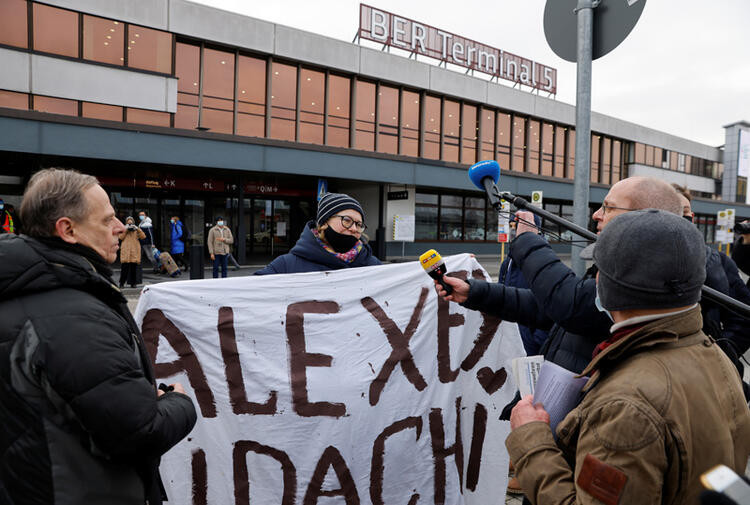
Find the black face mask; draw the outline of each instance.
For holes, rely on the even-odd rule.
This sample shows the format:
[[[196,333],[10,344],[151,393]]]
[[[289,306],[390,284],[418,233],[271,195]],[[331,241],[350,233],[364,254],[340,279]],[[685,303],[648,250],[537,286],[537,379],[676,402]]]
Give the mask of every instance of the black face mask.
[[[330,227],[324,230],[324,236],[326,240],[334,250],[339,253],[345,253],[352,249],[359,239],[355,236],[347,234],[342,234],[335,231]]]
[[[683,219],[684,218],[691,222],[692,224],[693,222],[693,216],[689,215],[683,215]]]

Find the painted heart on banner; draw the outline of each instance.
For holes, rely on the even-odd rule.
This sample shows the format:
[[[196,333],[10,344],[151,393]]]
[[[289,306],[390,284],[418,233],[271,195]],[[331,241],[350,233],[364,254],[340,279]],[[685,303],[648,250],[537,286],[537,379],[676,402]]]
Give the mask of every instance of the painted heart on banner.
[[[507,373],[504,368],[494,371],[489,367],[484,367],[477,371],[477,379],[487,393],[491,395],[500,389],[506,381],[507,377]]]

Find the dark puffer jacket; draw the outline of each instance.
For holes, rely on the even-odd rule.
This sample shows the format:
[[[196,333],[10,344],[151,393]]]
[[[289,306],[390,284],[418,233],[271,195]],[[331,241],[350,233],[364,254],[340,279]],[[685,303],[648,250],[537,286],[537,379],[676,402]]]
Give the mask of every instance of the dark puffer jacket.
[[[732,249],[732,258],[738,268],[750,276],[750,244],[745,244],[741,235],[735,242]],[[748,282],[750,285],[750,280]]]
[[[595,307],[596,289],[595,270],[590,270],[583,279],[578,278],[569,268],[562,263],[552,249],[541,236],[531,233],[520,234],[510,245],[510,257],[521,270],[531,289],[515,288],[493,283],[471,280],[469,297],[463,305],[470,309],[474,309],[531,327],[549,330],[549,337],[539,351],[545,358],[569,370],[580,373],[591,360],[594,347],[601,341],[607,338],[612,321]]]
[[[315,227],[314,221],[310,221],[305,226],[298,240],[289,253],[279,256],[263,269],[256,271],[254,275],[324,271],[375,265],[382,264],[373,254],[369,244],[365,244],[356,258],[350,263],[345,262],[321,247],[311,230]]]
[[[161,503],[162,496],[158,468],[160,456],[190,432],[197,418],[191,398],[172,392],[157,398],[152,367],[139,331],[127,309],[126,301],[110,278],[107,266],[92,250],[53,239],[41,241],[24,236],[7,235],[0,237],[0,413],[0,481],[8,496],[0,488],[0,501],[20,504],[126,504]]]

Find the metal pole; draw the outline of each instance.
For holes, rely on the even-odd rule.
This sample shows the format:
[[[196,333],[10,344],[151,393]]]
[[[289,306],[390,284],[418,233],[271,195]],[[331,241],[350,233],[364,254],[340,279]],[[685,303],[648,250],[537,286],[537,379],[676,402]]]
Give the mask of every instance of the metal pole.
[[[591,142],[591,78],[592,56],[593,22],[593,9],[599,4],[599,0],[578,0],[576,12],[577,16],[577,82],[576,105],[576,142],[575,165],[573,211],[573,222],[583,228],[587,226],[589,219],[589,185]],[[579,257],[580,248],[575,245],[571,245],[571,266],[576,275],[583,276],[585,269],[585,261]]]

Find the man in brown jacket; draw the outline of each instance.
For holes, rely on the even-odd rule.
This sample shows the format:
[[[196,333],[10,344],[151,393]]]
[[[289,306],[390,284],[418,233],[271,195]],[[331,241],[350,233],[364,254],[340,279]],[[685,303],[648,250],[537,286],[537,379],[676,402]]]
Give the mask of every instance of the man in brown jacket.
[[[223,218],[218,216],[216,225],[210,229],[207,241],[210,257],[213,263],[213,278],[218,278],[219,265],[221,268],[221,278],[227,277],[227,264],[228,256],[231,252],[231,245],[233,241],[232,231],[225,225]]]
[[[722,351],[701,331],[700,290],[705,278],[705,253],[699,231],[686,220],[666,212],[652,209],[625,213],[613,219],[600,235],[594,254],[599,270],[597,289],[600,304],[613,320],[610,338],[597,346],[591,363],[582,374],[590,376],[582,402],[558,425],[555,440],[548,424],[550,418],[542,405],[534,405],[531,395],[520,401],[511,414],[512,432],[505,443],[524,492],[534,505],[556,504],[697,504],[701,490],[700,474],[721,463],[743,474],[750,454],[750,412],[741,390],[739,373]]]

